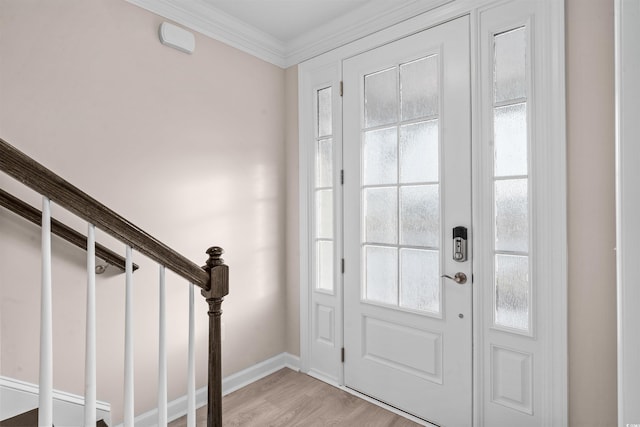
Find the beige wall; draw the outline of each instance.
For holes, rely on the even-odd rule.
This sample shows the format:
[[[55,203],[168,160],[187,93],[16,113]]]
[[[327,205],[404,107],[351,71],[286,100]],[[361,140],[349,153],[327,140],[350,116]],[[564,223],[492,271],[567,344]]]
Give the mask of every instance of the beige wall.
[[[569,315],[569,414],[571,426],[590,427],[615,426],[617,422],[616,338],[615,221],[614,107],[614,33],[613,0],[566,0],[566,29],[568,184]]]
[[[224,304],[224,375],[229,375],[286,350],[285,302],[285,71],[216,41],[196,34],[196,52],[191,56],[161,45],[156,34],[161,18],[125,2],[109,0],[58,0],[54,1],[2,0],[0,6],[0,136],[199,264],[206,261],[205,249],[214,244],[224,247],[231,270],[231,292]],[[1,374],[37,383],[39,290],[39,229],[0,209]],[[54,388],[83,395],[84,315],[84,253],[55,238],[54,243]],[[113,422],[122,420],[123,274],[110,274],[98,277],[98,398],[113,403]],[[157,266],[136,255],[141,268],[135,275],[136,415],[155,407],[157,376]],[[171,274],[168,279],[169,400],[186,393],[187,284]],[[207,322],[205,301],[197,294],[198,388],[206,384]],[[2,175],[0,185],[38,205],[38,198]],[[80,221],[71,222],[82,230],[86,227]],[[55,215],[68,216],[56,208]],[[108,243],[121,251],[122,245]]]

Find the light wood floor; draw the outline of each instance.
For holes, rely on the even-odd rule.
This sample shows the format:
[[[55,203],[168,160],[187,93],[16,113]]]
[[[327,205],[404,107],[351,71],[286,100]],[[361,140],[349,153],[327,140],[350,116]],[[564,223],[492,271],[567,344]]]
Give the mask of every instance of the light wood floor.
[[[285,368],[223,398],[223,421],[225,427],[239,426],[246,427],[275,427],[292,426],[319,427],[323,426],[376,427],[411,427],[420,425],[413,422],[309,376]],[[197,411],[197,426],[206,426],[206,406]],[[186,416],[170,423],[168,427],[186,427]]]

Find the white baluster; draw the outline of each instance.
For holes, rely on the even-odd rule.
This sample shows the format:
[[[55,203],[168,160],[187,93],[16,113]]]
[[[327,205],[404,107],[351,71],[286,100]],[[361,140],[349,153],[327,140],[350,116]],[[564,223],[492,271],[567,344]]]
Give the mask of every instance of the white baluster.
[[[96,324],[95,281],[95,226],[89,223],[87,238],[87,290],[86,313],[86,339],[85,362],[85,394],[84,423],[85,427],[94,427],[96,424]]]
[[[53,367],[52,344],[52,291],[51,268],[51,225],[50,202],[49,198],[43,197],[42,210],[42,222],[41,227],[42,239],[41,243],[42,247],[41,298],[40,343],[39,399],[39,410],[38,423],[39,427],[51,427],[53,414]]]
[[[166,301],[165,278],[165,267],[160,265],[159,270],[159,363],[158,386],[158,426],[167,426],[167,370],[166,347],[166,315],[165,311]]]
[[[133,283],[132,252],[131,247],[126,245],[126,261],[125,268],[126,274],[125,319],[125,346],[124,387],[124,427],[134,427],[134,358],[133,349],[134,345],[133,336]]]
[[[187,397],[187,427],[196,427],[196,411],[195,396],[196,392],[195,387],[195,325],[194,302],[194,285],[190,283],[189,286],[189,321],[188,344],[188,350]]]

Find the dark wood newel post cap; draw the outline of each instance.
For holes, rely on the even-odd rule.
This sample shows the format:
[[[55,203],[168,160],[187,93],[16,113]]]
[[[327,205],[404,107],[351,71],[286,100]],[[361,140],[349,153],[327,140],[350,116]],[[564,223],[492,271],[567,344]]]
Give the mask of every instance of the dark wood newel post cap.
[[[206,263],[207,267],[211,268],[215,266],[224,264],[224,259],[221,258],[222,254],[225,252],[223,248],[217,246],[209,247],[206,252],[209,256],[209,258]]]
[[[221,256],[225,251],[220,247],[214,246],[205,251],[209,256],[204,269],[208,271],[210,275],[209,289],[202,289],[202,295],[208,298],[222,298],[227,295],[229,291],[228,276],[228,266],[224,264],[224,261]]]

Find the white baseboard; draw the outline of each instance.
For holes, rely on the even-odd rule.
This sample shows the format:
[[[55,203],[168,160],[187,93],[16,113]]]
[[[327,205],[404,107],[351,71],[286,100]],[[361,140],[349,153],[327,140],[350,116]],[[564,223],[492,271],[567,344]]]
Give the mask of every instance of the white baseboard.
[[[299,370],[300,361],[299,357],[285,352],[224,378],[222,386],[223,391],[223,395],[227,395],[273,373],[286,367],[296,371]],[[168,403],[167,412],[167,417],[168,421],[172,421],[186,415],[187,413],[187,396],[185,395]],[[156,426],[158,417],[157,408],[136,417],[134,423],[136,427],[149,427]],[[196,390],[196,408],[201,408],[207,404],[207,388],[206,386]],[[121,424],[116,427],[123,427]]]
[[[223,395],[226,395],[246,386],[266,376],[286,367],[298,371],[300,362],[298,357],[285,352],[257,364],[223,379]]]
[[[23,413],[38,407],[39,393],[39,386],[31,383],[7,377],[0,376],[0,421]],[[67,426],[72,425],[81,425],[84,414],[84,398],[85,397],[61,391],[53,390],[53,420],[55,425]],[[109,424],[111,423],[110,404],[105,402],[97,402],[96,406],[98,419],[103,419]]]

